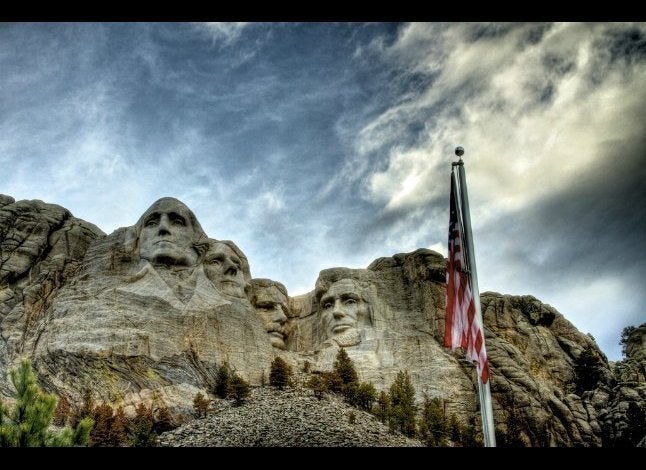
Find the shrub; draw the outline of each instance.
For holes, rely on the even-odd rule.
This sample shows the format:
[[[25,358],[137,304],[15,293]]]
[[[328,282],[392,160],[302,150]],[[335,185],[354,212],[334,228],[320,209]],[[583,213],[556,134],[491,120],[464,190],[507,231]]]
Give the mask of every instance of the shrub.
[[[195,414],[197,418],[205,417],[209,407],[209,402],[200,391],[195,396],[193,402],[193,407],[195,411]]]
[[[291,368],[281,357],[276,357],[271,364],[270,376],[269,377],[270,385],[275,386],[281,389],[290,384],[291,374]]]

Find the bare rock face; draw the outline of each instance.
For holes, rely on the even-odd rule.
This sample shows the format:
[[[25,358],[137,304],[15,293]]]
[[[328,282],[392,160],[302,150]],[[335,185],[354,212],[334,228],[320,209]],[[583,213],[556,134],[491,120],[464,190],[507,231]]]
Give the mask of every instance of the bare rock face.
[[[252,279],[247,256],[231,241],[208,238],[190,209],[174,198],[163,198],[153,203],[135,224],[106,235],[93,225],[75,218],[62,207],[40,201],[17,201],[0,195],[0,378],[0,395],[9,393],[6,370],[24,357],[32,358],[41,383],[47,389],[78,403],[85,387],[93,390],[96,399],[125,405],[128,412],[141,402],[163,399],[178,414],[190,415],[194,394],[213,391],[217,368],[225,362],[252,385],[259,385],[268,375],[270,362],[278,355],[299,370],[310,369],[310,374],[331,369],[339,349],[344,347],[363,381],[372,382],[378,390],[388,390],[399,370],[408,370],[420,402],[424,396],[443,399],[447,414],[454,414],[464,423],[479,424],[475,368],[465,360],[462,351],[451,352],[442,346],[445,317],[445,258],[427,248],[375,260],[365,269],[333,268],[322,270],[311,292],[291,298],[282,283],[268,279]],[[508,445],[557,446],[599,446],[609,433],[619,437],[630,401],[643,408],[646,392],[636,383],[614,384],[608,362],[591,338],[582,334],[557,311],[532,297],[483,293],[481,298],[486,344],[490,360],[494,418],[499,442]],[[574,365],[583,352],[591,350],[600,379],[594,390],[576,395]],[[644,348],[642,334],[630,349],[643,386]]]
[[[516,436],[508,435],[508,426],[500,425],[500,435],[505,435],[507,442],[537,446],[601,446],[601,429],[596,410],[574,392],[574,377],[573,364],[585,348],[591,348],[598,362],[597,366],[602,373],[604,384],[610,381],[610,370],[606,359],[591,338],[582,334],[559,313],[551,307],[543,304],[531,296],[510,296],[484,292],[481,297],[483,317],[486,328],[486,341],[492,374],[491,387],[494,400],[494,419],[496,423],[524,423]]]
[[[77,274],[86,250],[92,242],[105,235],[96,226],[74,217],[64,208],[37,200],[16,202],[9,196],[0,195],[0,332],[0,376],[5,377],[7,368],[11,360],[19,356],[33,356],[36,338],[46,323],[45,314],[64,285]],[[7,391],[7,384],[0,379],[0,391]]]

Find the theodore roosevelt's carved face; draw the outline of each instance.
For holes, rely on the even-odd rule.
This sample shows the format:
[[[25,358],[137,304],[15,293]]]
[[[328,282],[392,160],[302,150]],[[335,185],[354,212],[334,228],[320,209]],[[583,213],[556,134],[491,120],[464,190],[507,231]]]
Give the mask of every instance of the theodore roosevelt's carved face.
[[[196,229],[193,224],[190,210],[179,201],[171,198],[164,198],[155,202],[142,217],[142,222],[139,235],[139,253],[141,258],[146,259],[155,264],[190,266],[196,265],[198,254],[193,247],[196,236]]]
[[[266,330],[269,335],[270,343],[275,347],[281,349],[285,349],[285,341],[287,337],[287,331],[285,327],[287,320],[288,303],[287,296],[274,285],[266,286],[253,286],[253,291],[252,302],[258,314],[265,320]]]

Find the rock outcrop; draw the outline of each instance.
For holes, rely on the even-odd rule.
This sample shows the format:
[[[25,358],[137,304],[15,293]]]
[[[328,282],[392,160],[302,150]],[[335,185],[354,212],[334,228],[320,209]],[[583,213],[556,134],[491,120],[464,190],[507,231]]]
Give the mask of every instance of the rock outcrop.
[[[11,360],[21,356],[33,356],[37,338],[46,326],[46,313],[62,287],[77,274],[86,251],[93,241],[105,235],[102,231],[92,224],[73,217],[69,211],[57,205],[44,203],[38,200],[17,202],[9,196],[0,195],[0,327],[2,333],[0,337],[0,372],[4,377]],[[0,392],[8,393],[7,381],[0,381]]]
[[[0,392],[5,395],[10,389],[5,372],[23,357],[31,357],[43,387],[78,404],[84,389],[90,388],[99,400],[124,404],[130,412],[138,403],[161,399],[179,416],[190,416],[194,394],[213,392],[217,367],[225,363],[253,385],[259,385],[267,377],[271,360],[279,355],[297,370],[309,369],[313,373],[330,370],[340,348],[345,348],[363,381],[372,382],[378,390],[387,390],[399,370],[409,370],[419,402],[425,396],[442,399],[447,413],[456,415],[464,424],[479,419],[474,368],[459,350],[453,353],[443,347],[446,259],[427,248],[377,259],[365,269],[333,268],[322,270],[311,292],[291,298],[281,282],[253,278],[245,254],[231,241],[208,238],[190,209],[174,198],[163,198],[153,204],[133,226],[121,228],[108,235],[59,206],[38,201],[16,201],[0,195]],[[605,356],[590,337],[581,333],[556,310],[532,297],[482,293],[481,298],[486,342],[490,361],[494,419],[499,442],[511,445],[554,446],[598,446],[620,435],[629,414],[627,402],[644,410],[644,346],[635,339],[631,352],[636,381],[617,384]],[[584,351],[593,358],[598,380],[593,389],[577,394],[575,366]],[[266,446],[280,443],[261,435],[238,436],[232,441],[220,436],[215,444],[260,442]],[[326,445],[314,440],[311,445]]]

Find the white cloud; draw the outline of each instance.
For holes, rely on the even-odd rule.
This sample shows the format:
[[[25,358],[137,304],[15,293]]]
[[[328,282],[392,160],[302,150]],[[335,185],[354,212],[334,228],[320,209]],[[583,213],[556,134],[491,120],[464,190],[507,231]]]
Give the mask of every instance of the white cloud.
[[[249,26],[249,22],[207,22],[199,24],[199,26],[210,35],[215,43],[220,42],[226,47],[236,41],[241,35],[244,29]]]
[[[518,46],[526,30],[521,27],[505,35],[471,42],[467,34],[469,26],[460,25],[439,31],[437,27],[415,24],[404,29],[398,40],[387,52],[390,58],[400,54],[411,60],[410,69],[439,71],[439,77],[416,99],[405,100],[391,107],[365,126],[357,138],[356,149],[360,155],[387,150],[389,155],[386,169],[367,175],[364,195],[371,201],[384,204],[385,211],[422,204],[437,194],[435,180],[439,171],[448,172],[453,147],[459,144],[465,146],[470,190],[478,196],[475,206],[480,224],[501,210],[511,210],[527,206],[561,189],[605,156],[599,149],[610,140],[623,140],[643,133],[643,123],[633,118],[646,100],[646,67],[641,66],[628,76],[621,67],[590,60],[597,54],[596,45],[607,29],[601,25],[562,24],[554,26],[537,44]],[[432,110],[436,113],[423,132],[422,142],[412,147],[390,146],[394,142],[406,141],[405,124],[425,118],[424,110]],[[547,58],[561,61],[571,70],[559,74],[546,64]],[[590,75],[602,73],[604,80],[599,84],[591,84]],[[551,93],[551,98],[541,102],[540,93]],[[441,99],[451,103],[439,106]]]
[[[281,194],[275,191],[267,191],[262,194],[261,198],[264,202],[265,210],[272,212],[279,211],[285,207],[284,201]]]
[[[428,247],[428,248],[441,254],[445,257],[447,257],[448,253],[447,244],[443,243],[437,242]]]

